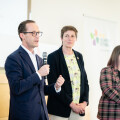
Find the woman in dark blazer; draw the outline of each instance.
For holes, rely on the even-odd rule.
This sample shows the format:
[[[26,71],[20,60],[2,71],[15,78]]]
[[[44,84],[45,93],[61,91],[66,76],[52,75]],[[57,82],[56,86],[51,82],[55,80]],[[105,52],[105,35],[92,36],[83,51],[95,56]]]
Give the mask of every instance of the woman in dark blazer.
[[[62,28],[61,33],[62,46],[59,49],[48,55],[48,63],[50,66],[50,72],[48,76],[48,84],[52,84],[53,83],[57,80],[58,76],[62,75],[62,76],[65,80],[65,82],[62,87],[61,91],[59,95],[49,95],[48,97],[48,101],[47,105],[48,111],[50,115],[50,119],[53,120],[82,120],[84,115],[85,115],[85,107],[87,106],[88,102],[89,87],[86,73],[84,67],[83,57],[82,57],[81,53],[78,52],[72,49],[72,47],[73,47],[77,37],[77,30],[75,27],[71,26],[66,26]]]
[[[101,120],[120,120],[120,44],[119,46],[115,47],[110,58],[109,63],[108,61],[108,66],[102,69],[101,71],[100,80],[100,84],[102,92],[102,95],[99,102],[98,111],[98,115],[97,117]]]

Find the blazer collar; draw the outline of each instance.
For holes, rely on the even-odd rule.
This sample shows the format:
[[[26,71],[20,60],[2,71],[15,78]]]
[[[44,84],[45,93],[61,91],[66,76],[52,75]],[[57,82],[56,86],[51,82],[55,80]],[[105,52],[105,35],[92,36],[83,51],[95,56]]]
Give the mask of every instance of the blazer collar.
[[[75,55],[78,65],[81,71],[82,69],[82,62],[79,60],[81,59],[79,55],[78,56],[78,52],[77,52],[73,49],[72,49]],[[63,63],[65,67],[67,67],[64,57],[63,51],[62,50],[62,46],[58,49],[61,56],[62,62]]]
[[[41,61],[39,57],[36,53],[36,59],[38,67],[39,70],[40,68],[43,64],[42,58]]]
[[[20,46],[18,49],[19,51],[19,53],[21,56],[26,62],[34,73],[35,71],[35,69],[33,64],[27,52]]]
[[[65,69],[64,73],[66,74],[64,75],[69,75],[69,74],[66,62],[64,56],[62,49],[62,45],[58,50],[61,57],[60,57],[63,65]],[[82,73],[82,64],[81,59],[77,52],[73,49],[73,51],[75,55],[79,68]]]
[[[74,53],[79,67],[81,72],[82,72],[83,69],[82,68],[83,64],[82,66],[83,62],[80,62],[84,60],[81,60],[80,56],[78,55],[78,51],[77,53],[74,49],[73,51]]]
[[[65,70],[64,72],[64,76],[62,77],[67,77],[66,81],[67,80],[70,80],[70,78],[67,66],[64,56],[62,49],[62,45],[58,50],[60,57],[61,64],[62,64]],[[61,72],[61,74],[62,74],[62,73]]]

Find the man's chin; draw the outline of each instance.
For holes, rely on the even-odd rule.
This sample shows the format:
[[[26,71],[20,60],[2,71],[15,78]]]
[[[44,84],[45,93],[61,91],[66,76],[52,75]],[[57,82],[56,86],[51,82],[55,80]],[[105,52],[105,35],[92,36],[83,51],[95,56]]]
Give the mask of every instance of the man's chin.
[[[34,45],[34,47],[38,47],[40,45],[36,44],[38,45]]]

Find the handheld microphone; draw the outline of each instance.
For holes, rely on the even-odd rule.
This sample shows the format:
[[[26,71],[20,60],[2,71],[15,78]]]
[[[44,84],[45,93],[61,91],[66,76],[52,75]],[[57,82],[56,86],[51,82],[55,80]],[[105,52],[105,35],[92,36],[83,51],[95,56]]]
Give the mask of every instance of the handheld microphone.
[[[43,52],[42,57],[43,55],[43,64],[46,65],[47,63],[47,52]],[[45,81],[47,81],[47,76],[44,76]]]

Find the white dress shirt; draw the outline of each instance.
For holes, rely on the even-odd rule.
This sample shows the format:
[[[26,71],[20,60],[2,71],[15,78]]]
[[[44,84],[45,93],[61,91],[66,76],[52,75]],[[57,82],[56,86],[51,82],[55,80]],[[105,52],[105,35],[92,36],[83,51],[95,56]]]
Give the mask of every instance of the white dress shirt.
[[[38,65],[37,64],[35,50],[34,53],[32,53],[26,48],[22,45],[21,46],[28,54],[32,62],[37,74],[38,74],[38,75],[41,81],[42,79],[42,78],[38,72]]]

